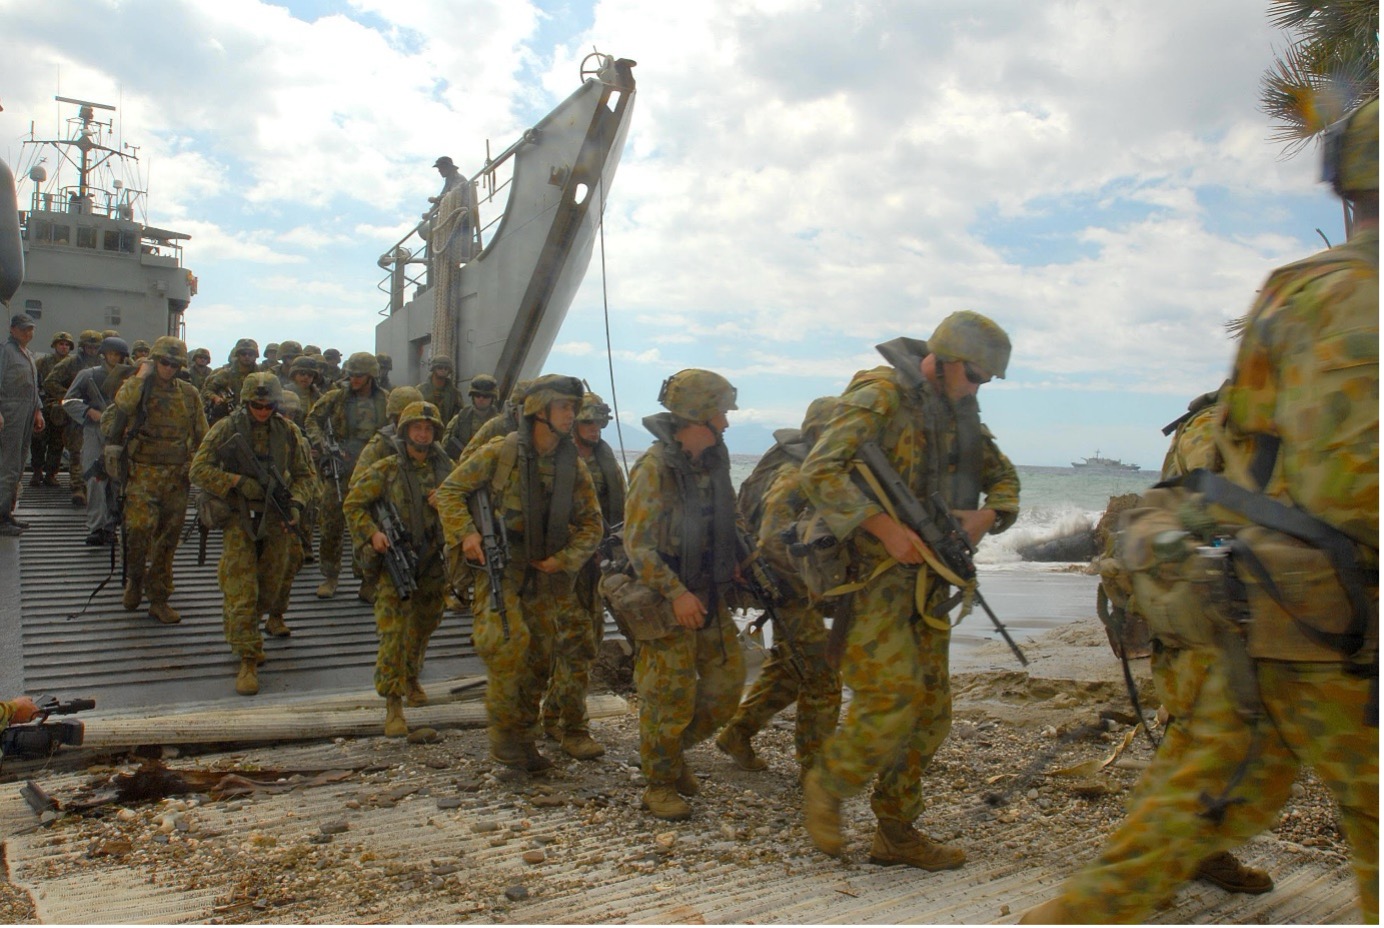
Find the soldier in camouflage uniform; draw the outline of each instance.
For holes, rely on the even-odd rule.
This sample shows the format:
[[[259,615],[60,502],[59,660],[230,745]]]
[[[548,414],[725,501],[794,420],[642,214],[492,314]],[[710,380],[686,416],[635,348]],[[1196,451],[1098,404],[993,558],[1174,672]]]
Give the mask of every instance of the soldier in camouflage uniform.
[[[257,365],[259,370],[264,371],[272,371],[278,360],[280,347],[279,343],[271,343],[266,344],[263,353],[263,361]]]
[[[257,359],[259,355],[258,345],[253,339],[243,338],[237,341],[228,358],[228,365],[212,373],[201,388],[200,395],[207,408],[210,421],[214,423],[234,411],[242,391],[245,378],[258,370]]]
[[[751,740],[780,711],[796,702],[795,747],[801,777],[812,768],[824,742],[836,728],[841,702],[841,678],[827,660],[827,631],[822,613],[809,602],[808,592],[790,558],[782,533],[794,524],[807,503],[799,469],[817,438],[833,399],[821,397],[810,406],[801,429],[783,429],[775,433],[776,447],[762,457],[760,465],[772,469],[762,477],[768,484],[758,502],[747,491],[756,475],[746,479],[737,501],[741,516],[757,538],[757,556],[762,557],[780,584],[784,602],[776,607],[778,623],[774,627],[774,645],[766,662],[730,722],[715,739],[718,748],[732,757],[743,770],[764,770],[768,764],[754,752]],[[801,673],[795,663],[795,656],[801,665]]]
[[[934,614],[950,589],[925,561],[931,554],[914,531],[898,521],[853,481],[853,463],[862,444],[875,441],[920,501],[940,491],[973,541],[1011,526],[1018,514],[1020,479],[980,420],[976,394],[981,384],[1005,375],[1010,353],[1010,339],[994,321],[973,312],[956,312],[943,320],[926,343],[902,338],[879,347],[891,365],[857,373],[840,398],[801,470],[807,497],[835,537],[847,546],[854,578],[869,578],[834,623],[833,635],[845,634],[840,664],[843,683],[854,692],[840,728],[826,743],[805,781],[806,827],[818,849],[837,856],[843,850],[838,804],[875,783],[870,805],[879,821],[869,859],[877,864],[905,864],[929,870],[958,868],[966,861],[963,850],[936,843],[912,827],[923,806],[922,774],[949,731],[951,718],[948,660],[950,624],[946,613]]]
[[[30,486],[58,486],[57,475],[69,429],[76,429],[79,435],[76,444],[80,450],[80,423],[71,423],[62,405],[63,396],[49,397],[43,387],[52,369],[75,349],[75,343],[70,333],[58,332],[51,341],[52,352],[37,359],[36,368],[44,404],[43,409],[46,426],[44,430],[33,435],[31,449],[31,463],[32,475]]]
[[[392,389],[389,375],[392,370],[392,357],[384,353],[380,353],[375,356],[379,368],[379,372],[377,380],[380,386],[387,391]]]
[[[104,335],[94,330],[83,330],[78,336],[78,351],[55,364],[41,384],[45,396],[64,397],[81,370],[101,366],[100,348]],[[80,460],[82,434],[79,429],[65,428],[63,434],[64,447],[69,453],[69,484],[72,505],[86,506],[87,501],[85,484],[81,477]]]
[[[173,589],[172,565],[187,510],[190,460],[209,429],[201,400],[193,385],[177,378],[177,373],[188,361],[185,343],[169,335],[156,340],[150,355],[118,391],[113,405],[103,415],[102,431],[108,441],[124,445],[128,470],[123,511],[128,579],[122,603],[126,610],[137,610],[147,592],[150,616],[165,624],[177,624],[181,615],[168,603]]]
[[[304,355],[301,344],[296,341],[289,340],[279,344],[277,357],[273,361],[267,360],[261,369],[273,373],[274,373],[283,386],[291,382],[291,369],[294,361]]]
[[[1139,922],[1191,875],[1204,856],[1233,847],[1274,824],[1303,763],[1311,764],[1339,801],[1341,829],[1350,842],[1365,924],[1378,921],[1378,345],[1378,101],[1376,97],[1327,131],[1325,174],[1353,209],[1354,223],[1346,243],[1280,269],[1268,278],[1247,318],[1230,382],[1223,392],[1217,443],[1230,484],[1285,504],[1353,549],[1354,565],[1335,576],[1364,600],[1352,614],[1364,644],[1356,651],[1339,650],[1302,632],[1313,616],[1292,616],[1260,605],[1249,614],[1246,643],[1263,718],[1248,722],[1238,709],[1237,678],[1219,647],[1186,648],[1163,683],[1173,720],[1141,782],[1135,803],[1096,859],[1065,883],[1059,897],[1024,914],[1025,923]]]
[[[526,396],[533,381],[521,380],[513,387],[503,413],[483,422],[464,447],[459,460],[464,459],[473,451],[485,445],[495,438],[505,436],[517,430]]]
[[[596,555],[592,556],[576,576],[575,593],[580,609],[559,616],[558,637],[554,652],[554,667],[543,705],[543,725],[546,733],[559,742],[564,752],[577,759],[592,759],[605,754],[605,749],[590,736],[586,703],[591,668],[604,635],[604,607],[597,589],[600,573]],[[574,437],[579,456],[592,478],[606,528],[622,523],[624,519],[625,484],[624,474],[610,446],[601,439],[601,430],[610,422],[610,409],[598,394],[588,392],[583,397],[574,430]]]
[[[325,445],[329,431],[340,450],[344,475],[339,492],[343,495],[360,453],[373,434],[387,422],[387,393],[377,382],[379,368],[374,356],[366,352],[358,352],[351,355],[346,365],[348,382],[329,391],[311,410],[308,417],[308,433],[313,445],[320,472],[324,465]],[[336,592],[341,563],[344,516],[338,489],[324,476],[321,509],[320,571],[325,579],[316,592],[319,598],[332,598]]]
[[[377,693],[386,698],[385,736],[400,737],[409,734],[402,705],[424,706],[428,698],[419,681],[428,642],[442,619],[445,584],[444,542],[438,489],[453,466],[438,442],[443,428],[436,406],[419,401],[410,404],[400,413],[395,453],[383,456],[354,479],[344,505],[354,541],[383,557],[390,543],[372,506],[383,500],[391,504],[412,541],[418,564],[412,575],[418,588],[405,600],[388,573],[382,578],[374,597],[376,622],[380,641],[374,680]]]
[[[642,423],[657,439],[633,466],[626,502],[624,548],[637,579],[663,599],[661,636],[639,640],[634,676],[640,700],[640,757],[648,784],[640,802],[657,817],[675,820],[689,818],[692,808],[680,797],[698,794],[700,785],[684,758],[684,750],[709,737],[732,716],[744,686],[745,669],[735,628],[725,597],[736,574],[736,517],[728,454],[721,435],[728,426],[727,412],[736,409],[736,389],[723,377],[707,370],[685,369],[664,381],[658,400],[669,412],[646,417]]]
[[[403,410],[414,403],[424,401],[418,388],[406,386],[390,391],[386,404],[387,423],[373,434],[358,457],[350,479],[350,485],[382,458],[396,454],[404,437],[398,433],[397,425]],[[357,595],[362,602],[373,602],[379,577],[380,561],[368,544],[357,543],[353,552],[354,562],[361,567],[362,583]]]
[[[417,386],[425,400],[437,406],[443,418],[444,423],[450,423],[466,404],[461,393],[453,381],[454,365],[449,357],[438,356],[431,359],[429,367],[429,377]]]
[[[115,543],[118,524],[120,486],[105,471],[103,456],[104,440],[100,431],[101,414],[110,406],[121,384],[134,371],[127,363],[129,349],[123,339],[111,337],[102,341],[100,353],[104,363],[99,367],[85,369],[79,373],[63,399],[64,410],[74,423],[80,423],[83,430],[81,460],[81,468],[86,480],[88,502],[86,523],[88,532],[85,543],[91,547]]]
[[[338,383],[342,378],[343,374],[340,366],[341,352],[335,348],[327,348],[323,353],[325,364],[322,368],[321,372],[325,389],[329,389]]]
[[[560,617],[580,612],[573,591],[574,578],[593,554],[602,536],[601,513],[589,471],[580,464],[570,434],[584,389],[577,379],[549,374],[534,381],[523,406],[523,419],[519,431],[493,440],[464,458],[438,491],[438,504],[449,547],[459,545],[470,562],[483,563],[482,539],[468,506],[472,496],[482,489],[488,490],[496,520],[503,520],[508,532],[509,554],[501,592],[506,611],[504,618],[491,607],[491,583],[484,570],[475,570],[474,643],[489,673],[486,696],[491,756],[501,763],[540,774],[553,766],[535,747],[541,701],[551,672],[553,649]]]
[[[188,371],[191,383],[200,393],[212,374],[212,370],[210,366],[211,356],[209,349],[200,346],[191,353],[192,364]]]
[[[233,514],[223,528],[223,552],[216,572],[223,595],[223,630],[228,644],[241,661],[235,685],[238,694],[251,697],[259,692],[258,666],[265,658],[259,618],[268,612],[265,632],[279,638],[292,634],[284,619],[291,584],[303,560],[296,524],[314,493],[314,477],[306,438],[297,426],[277,414],[283,391],[273,372],[256,372],[244,378],[239,409],[213,426],[192,461],[190,476],[201,490],[225,501]],[[284,485],[264,487],[247,465],[238,461],[226,444],[237,435],[243,436],[261,466]],[[288,520],[267,497],[270,493],[287,491]]]
[[[459,458],[482,426],[496,417],[500,411],[496,404],[498,385],[493,377],[487,374],[477,374],[472,379],[469,390],[470,403],[449,420],[443,442],[445,450],[455,459]]]
[[[294,422],[305,429],[307,414],[322,396],[321,377],[317,363],[307,356],[298,356],[288,368],[288,380],[282,381],[286,395],[291,393],[298,398],[299,415]]]
[[[131,352],[130,359],[132,364],[137,364],[145,358],[150,356],[151,352],[151,346],[146,340],[140,339],[136,339],[131,346]]]

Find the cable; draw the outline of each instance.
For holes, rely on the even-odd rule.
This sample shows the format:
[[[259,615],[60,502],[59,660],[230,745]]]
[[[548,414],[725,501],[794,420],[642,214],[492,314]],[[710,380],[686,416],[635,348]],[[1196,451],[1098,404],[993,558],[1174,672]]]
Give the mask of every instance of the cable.
[[[621,425],[613,364],[613,352],[610,329],[608,295],[608,286],[605,257],[604,238],[604,211],[605,207],[603,191],[604,176],[600,181],[600,214],[598,228],[600,243],[601,271],[603,298],[603,310],[609,375],[611,391],[611,403],[614,414],[617,433],[617,440],[620,450],[620,464],[628,481],[629,470]]]

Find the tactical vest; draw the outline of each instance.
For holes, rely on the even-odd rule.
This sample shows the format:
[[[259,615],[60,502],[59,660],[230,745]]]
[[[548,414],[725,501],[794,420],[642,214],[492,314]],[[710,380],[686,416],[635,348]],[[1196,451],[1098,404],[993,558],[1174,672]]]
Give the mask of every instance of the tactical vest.
[[[413,459],[408,454],[406,441],[396,438],[390,443],[396,463],[390,483],[385,486],[385,495],[390,494],[390,484],[402,487],[406,505],[399,514],[413,540],[418,556],[418,571],[420,575],[434,561],[443,555],[443,535],[440,515],[426,502],[429,492],[442,484],[453,468],[452,462],[437,443],[430,445],[424,464],[431,473],[432,481],[430,486],[425,486]]]
[[[592,458],[587,464],[594,462],[594,467],[588,467],[596,487],[598,500],[604,520],[609,527],[624,523],[624,489],[623,476],[612,449],[609,444],[602,440],[595,447]]]
[[[127,445],[129,458],[134,464],[184,466],[190,462],[192,453],[192,432],[200,405],[200,399],[192,385],[175,379],[165,387],[153,381],[155,375],[151,374],[149,393],[141,395],[142,412],[137,412],[138,424],[133,426]]]

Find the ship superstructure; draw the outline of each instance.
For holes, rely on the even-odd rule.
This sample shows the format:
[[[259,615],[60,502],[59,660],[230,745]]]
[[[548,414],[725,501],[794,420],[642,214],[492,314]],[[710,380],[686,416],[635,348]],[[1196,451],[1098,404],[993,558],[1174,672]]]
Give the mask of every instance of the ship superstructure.
[[[185,332],[184,314],[196,289],[196,278],[183,265],[183,244],[191,236],[147,224],[147,192],[139,175],[138,147],[114,142],[115,108],[110,105],[58,96],[57,102],[77,112],[65,120],[66,130],[62,138],[29,138],[24,141],[18,168],[18,201],[25,269],[24,282],[11,302],[12,310],[27,312],[37,323],[34,343],[42,349],[58,330],[74,334],[84,329],[116,329],[129,341]]]

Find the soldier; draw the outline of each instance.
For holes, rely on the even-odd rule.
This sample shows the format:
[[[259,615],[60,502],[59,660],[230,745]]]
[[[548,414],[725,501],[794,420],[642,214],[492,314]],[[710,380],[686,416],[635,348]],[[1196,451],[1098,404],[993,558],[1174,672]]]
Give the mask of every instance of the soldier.
[[[296,359],[304,355],[301,345],[298,341],[289,340],[279,344],[277,359],[271,363],[267,363],[264,369],[273,373],[280,379],[281,384],[286,386],[291,380],[291,371],[292,365]]]
[[[767,768],[767,763],[754,752],[751,740],[779,711],[796,702],[795,747],[801,780],[814,765],[823,744],[836,728],[841,701],[841,678],[827,660],[827,631],[822,613],[809,602],[808,591],[792,563],[782,532],[792,526],[808,502],[799,471],[832,406],[832,398],[820,398],[811,405],[801,428],[776,431],[777,446],[760,460],[770,471],[761,475],[763,495],[758,501],[746,489],[755,479],[754,473],[744,483],[737,501],[739,513],[757,539],[757,556],[762,557],[779,583],[784,602],[776,608],[778,623],[774,628],[774,645],[764,666],[729,723],[716,738],[717,747],[732,757],[740,768],[753,772]]]
[[[367,352],[358,352],[351,355],[345,367],[348,382],[331,390],[313,406],[308,417],[308,434],[317,453],[320,468],[326,466],[323,457],[329,437],[339,448],[345,483],[353,471],[357,458],[369,439],[387,420],[387,391],[378,385],[379,368],[375,357]],[[318,587],[317,596],[326,600],[336,594],[341,561],[344,520],[342,500],[347,487],[327,485],[324,477],[320,555],[320,569],[325,580]]]
[[[209,349],[201,347],[194,350],[191,356],[193,365],[188,369],[192,385],[201,392],[212,373],[210,365],[211,355]]]
[[[122,602],[125,609],[136,611],[147,592],[149,615],[164,624],[177,624],[181,615],[168,603],[173,589],[172,565],[186,513],[191,459],[209,428],[197,390],[176,375],[188,360],[185,343],[171,336],[160,336],[136,373],[121,386],[101,428],[107,440],[123,445],[128,466],[123,517],[127,542],[126,558],[128,577]]]
[[[575,585],[576,600],[581,609],[559,616],[553,670],[543,705],[543,727],[548,736],[559,742],[564,752],[577,759],[593,759],[604,754],[606,749],[590,735],[586,701],[591,667],[604,636],[604,607],[597,589],[600,573],[597,554],[592,556],[577,574]],[[592,477],[606,532],[624,521],[625,477],[612,449],[601,437],[601,430],[610,422],[610,409],[598,394],[587,392],[583,397],[573,433],[579,457]]]
[[[292,634],[284,619],[290,589],[303,557],[298,535],[300,515],[312,499],[314,478],[306,438],[298,427],[277,414],[284,391],[273,372],[255,372],[244,379],[239,408],[213,426],[193,459],[190,478],[204,491],[224,501],[232,513],[223,527],[223,551],[216,576],[223,595],[223,631],[228,644],[241,661],[234,688],[239,695],[252,696],[259,692],[258,665],[265,660],[259,618],[269,613],[263,630],[274,637],[288,637]],[[260,466],[283,485],[264,486],[246,462],[238,461],[227,445],[236,435],[243,436]],[[268,497],[278,493],[279,505]]]
[[[297,356],[288,369],[288,380],[283,382],[285,395],[294,395],[298,400],[298,411],[293,420],[301,428],[306,428],[306,418],[309,411],[323,395],[319,365],[308,356]]]
[[[35,328],[34,320],[24,312],[11,315],[8,340],[0,344],[0,535],[19,536],[29,525],[15,519],[13,513],[17,503],[22,475],[24,452],[30,448],[32,434],[45,428],[38,380],[34,360],[27,348]]]
[[[642,420],[656,441],[633,466],[626,504],[624,548],[637,578],[661,598],[659,636],[639,640],[634,677],[640,700],[640,752],[642,769],[648,782],[641,804],[657,817],[672,820],[689,818],[692,808],[681,798],[699,793],[699,782],[683,757],[686,749],[709,737],[732,716],[745,682],[745,669],[736,632],[725,597],[736,574],[735,503],[723,433],[728,426],[727,412],[737,409],[735,388],[723,377],[711,371],[686,368],[664,381],[658,400],[668,411]]]
[[[454,365],[450,358],[443,356],[435,356],[429,363],[429,378],[417,386],[426,401],[437,405],[445,423],[449,423],[461,410],[465,404],[461,394],[453,382]]]
[[[554,765],[534,745],[541,700],[551,672],[554,640],[560,615],[578,613],[572,580],[594,552],[602,534],[601,516],[590,474],[579,462],[570,434],[584,389],[578,379],[548,374],[535,381],[524,402],[521,427],[513,434],[493,440],[462,460],[438,491],[438,506],[449,546],[460,544],[469,562],[484,563],[482,537],[467,505],[475,491],[488,488],[495,519],[505,521],[509,543],[508,564],[502,579],[503,616],[492,609],[490,580],[484,571],[476,571],[474,643],[489,673],[486,697],[491,757],[503,764],[542,774]]]
[[[381,387],[387,391],[393,388],[390,382],[389,374],[392,370],[392,359],[390,355],[384,353],[380,353],[375,355],[379,368],[378,382]]]
[[[321,372],[325,388],[329,389],[342,379],[342,371],[340,366],[341,352],[335,348],[328,348],[322,353],[326,363]]]
[[[922,774],[949,731],[951,716],[948,665],[950,623],[941,605],[950,590],[937,574],[921,566],[932,554],[913,530],[898,521],[853,481],[852,465],[862,444],[875,441],[920,501],[941,492],[974,544],[987,532],[1003,532],[1017,519],[1019,496],[1018,474],[980,421],[976,392],[994,376],[1005,376],[1011,344],[1001,327],[980,314],[962,311],[944,318],[926,343],[903,338],[879,347],[891,365],[859,372],[837,402],[801,470],[806,495],[834,536],[845,544],[854,578],[873,578],[852,596],[841,617],[833,621],[833,637],[844,635],[840,676],[854,694],[840,726],[824,746],[804,785],[807,829],[816,847],[831,855],[842,853],[839,804],[876,780],[871,805],[879,822],[869,859],[876,864],[905,864],[927,870],[953,869],[965,863],[963,850],[933,842],[912,827],[922,808]]]
[[[149,343],[142,339],[137,339],[132,343],[130,358],[132,364],[137,364],[150,355],[151,347]]]
[[[314,356],[322,354],[319,346],[312,344],[308,344],[303,347],[302,354],[306,356]]]
[[[211,374],[200,391],[201,398],[205,403],[209,420],[214,423],[234,411],[242,391],[245,378],[258,369],[256,360],[259,356],[258,344],[252,339],[242,338],[237,341],[228,358],[228,365]]]
[[[445,586],[443,534],[438,489],[453,466],[438,443],[443,427],[435,405],[414,401],[400,413],[395,453],[379,459],[354,481],[344,506],[354,539],[382,558],[393,543],[382,529],[375,506],[383,502],[390,504],[410,537],[417,560],[411,576],[417,588],[409,594],[399,590],[391,576],[386,576],[374,596],[377,631],[380,639],[374,682],[377,693],[386,698],[385,736],[402,737],[409,733],[402,706],[406,699],[410,706],[426,705],[427,696],[419,680],[429,639],[441,621]]]
[[[263,352],[263,360],[258,366],[261,371],[272,371],[276,366],[280,349],[280,344],[271,342],[266,345]]]
[[[96,330],[83,330],[78,336],[78,352],[56,363],[41,385],[46,396],[64,397],[79,372],[84,369],[101,365],[100,347],[104,336]],[[71,494],[71,501],[74,506],[86,506],[87,501],[85,484],[81,477],[80,460],[82,434],[80,430],[64,429],[64,445],[69,455],[69,486]]]
[[[37,359],[36,368],[44,404],[43,408],[47,427],[41,432],[35,433],[32,440],[31,467],[33,471],[30,486],[58,486],[56,474],[61,464],[61,459],[69,428],[80,429],[80,423],[70,423],[62,405],[62,396],[49,397],[42,386],[54,367],[75,349],[75,342],[68,332],[58,332],[51,341],[52,352]]]
[[[1195,486],[1251,523],[1250,532],[1284,534],[1272,524],[1292,524],[1291,564],[1272,559],[1258,568],[1281,581],[1291,569],[1304,578],[1305,557],[1322,544],[1335,549],[1323,583],[1301,580],[1313,592],[1288,613],[1276,597],[1250,595],[1241,637],[1216,636],[1214,644],[1182,643],[1166,677],[1172,722],[1141,781],[1136,801],[1095,860],[1066,882],[1059,897],[1024,914],[1025,923],[1141,922],[1210,854],[1235,846],[1276,822],[1303,763],[1310,763],[1338,800],[1341,829],[1350,842],[1365,924],[1378,921],[1378,292],[1378,99],[1374,98],[1328,129],[1324,147],[1324,176],[1351,207],[1353,222],[1346,242],[1270,274],[1247,318],[1230,381],[1223,390],[1216,443],[1224,459],[1224,476],[1196,475]],[[1261,582],[1241,559],[1245,538],[1232,537],[1227,556],[1239,588],[1226,583],[1224,600],[1240,601]],[[1189,635],[1213,620],[1197,597],[1174,617]],[[1150,614],[1150,630],[1156,642],[1170,632]],[[1295,595],[1285,583],[1277,596]]]
[[[384,457],[396,454],[402,437],[398,432],[397,424],[404,409],[414,403],[423,402],[420,391],[416,388],[404,386],[390,392],[386,404],[387,423],[372,435],[357,459],[350,478],[351,485],[376,462]],[[357,595],[362,602],[374,602],[380,567],[379,558],[368,545],[362,543],[355,546],[353,553],[354,562],[360,566],[362,574],[362,583]]]
[[[479,429],[500,413],[495,403],[498,396],[498,385],[493,377],[487,374],[477,374],[472,379],[469,390],[470,404],[458,412],[456,416],[448,421],[447,432],[443,442],[445,450],[454,458],[459,458]]]
[[[496,437],[502,437],[516,431],[522,418],[522,411],[527,392],[532,384],[532,380],[522,380],[517,382],[510,394],[503,414],[495,416],[482,424],[463,448],[460,458],[464,458]]]
[[[78,375],[63,400],[64,409],[73,422],[82,424],[81,468],[86,481],[88,503],[86,524],[88,531],[85,544],[91,546],[114,544],[118,523],[120,486],[105,471],[103,454],[104,442],[100,427],[102,413],[110,406],[125,378],[135,370],[127,364],[129,349],[124,340],[117,337],[107,337],[101,343],[100,354],[104,362],[101,367],[83,369]]]

